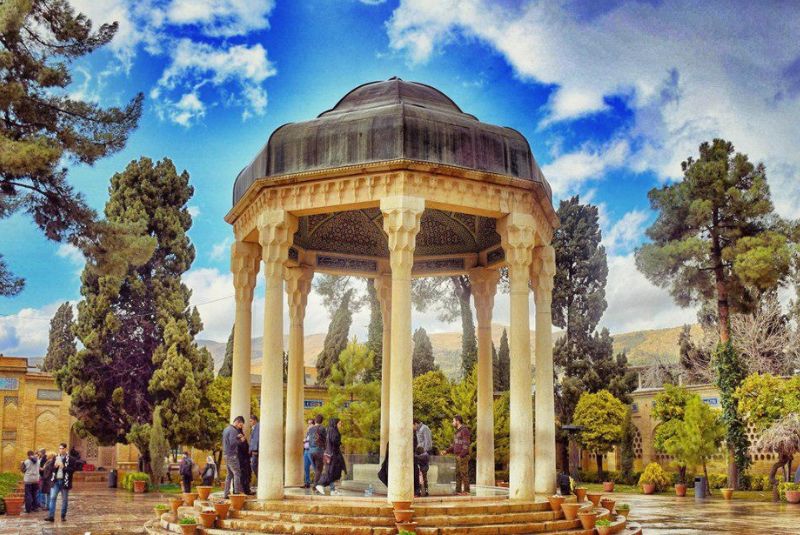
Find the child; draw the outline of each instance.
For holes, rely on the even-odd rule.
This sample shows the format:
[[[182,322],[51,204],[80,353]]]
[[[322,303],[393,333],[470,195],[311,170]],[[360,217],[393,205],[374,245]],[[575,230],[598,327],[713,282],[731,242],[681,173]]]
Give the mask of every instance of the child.
[[[428,481],[429,459],[429,455],[422,446],[418,446],[416,450],[415,460],[416,460],[419,467],[421,479],[421,483],[423,487],[422,496],[428,496]]]

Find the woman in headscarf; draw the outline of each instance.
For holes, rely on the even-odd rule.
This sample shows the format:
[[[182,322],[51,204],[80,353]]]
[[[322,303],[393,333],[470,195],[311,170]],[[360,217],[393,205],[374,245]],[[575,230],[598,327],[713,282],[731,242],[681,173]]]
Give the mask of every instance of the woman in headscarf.
[[[341,436],[340,431],[341,421],[337,418],[333,417],[329,419],[326,440],[326,445],[323,457],[324,465],[322,475],[315,488],[321,494],[325,494],[325,487],[330,486],[331,494],[336,495],[335,482],[341,478],[342,473],[347,471],[344,458],[341,449]]]
[[[206,460],[206,464],[203,470],[202,475],[203,486],[213,486],[214,481],[216,481],[218,475],[217,470],[216,464],[212,455],[208,455]]]

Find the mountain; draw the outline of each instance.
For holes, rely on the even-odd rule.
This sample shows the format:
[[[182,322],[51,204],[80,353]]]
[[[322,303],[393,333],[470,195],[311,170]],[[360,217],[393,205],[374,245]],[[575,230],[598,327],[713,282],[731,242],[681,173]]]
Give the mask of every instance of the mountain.
[[[631,365],[640,366],[645,365],[657,359],[667,362],[677,362],[679,358],[678,340],[682,327],[669,328],[614,334],[614,353],[625,351]],[[461,334],[457,332],[429,333],[434,352],[434,357],[437,364],[449,378],[460,378],[460,368]],[[316,366],[316,358],[324,346],[325,333],[318,333],[305,336],[305,367],[312,367]],[[213,356],[216,370],[224,359],[225,343],[209,340],[197,340],[198,344],[207,348]],[[253,358],[252,373],[260,373],[262,349],[262,337],[252,339]],[[499,342],[503,329],[508,327],[498,324],[492,324],[492,337],[495,347],[499,347]],[[702,334],[699,325],[692,325],[692,335],[698,337]],[[531,330],[531,346],[534,347],[534,332]],[[562,333],[554,331],[554,338],[558,338]],[[288,343],[285,337],[284,344]]]

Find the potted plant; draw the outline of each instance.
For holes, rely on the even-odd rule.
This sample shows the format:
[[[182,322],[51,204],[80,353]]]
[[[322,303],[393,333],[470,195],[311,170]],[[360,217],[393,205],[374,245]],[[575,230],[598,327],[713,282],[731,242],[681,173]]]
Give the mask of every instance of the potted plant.
[[[394,501],[392,502],[393,506],[393,510],[409,510],[411,507],[411,501]]]
[[[412,521],[414,512],[413,509],[409,509],[405,510],[396,509],[392,512],[394,512],[394,516],[397,523],[406,523]]]
[[[162,515],[167,512],[169,509],[168,505],[162,504],[157,504],[154,508],[155,515],[157,520],[160,520]]]
[[[579,503],[584,501],[586,497],[587,488],[585,487],[576,487],[573,491],[576,496],[577,500]]]
[[[732,488],[722,488],[721,491],[724,499],[727,500],[731,500],[732,498],[734,489]]]
[[[198,498],[198,493],[188,492],[190,493],[184,493],[182,494],[183,500],[186,505],[190,507],[194,505],[194,501]]]
[[[583,506],[583,504],[579,503],[566,502],[561,504],[561,508],[564,514],[565,520],[576,520],[578,512]]]
[[[613,480],[603,481],[603,492],[610,493],[614,493],[615,483]]]
[[[784,492],[787,502],[791,504],[796,504],[800,503],[800,482],[794,483],[787,483],[789,482],[783,484]]]
[[[595,522],[595,525],[598,535],[610,535],[611,531],[612,522],[608,519],[600,519]]]
[[[230,507],[229,503],[222,501],[218,501],[213,504],[214,505],[214,509],[218,516],[220,520],[225,520],[227,516]]]
[[[615,512],[614,511],[615,500],[613,500],[609,498],[603,498],[601,501],[601,506],[606,509],[611,513]]]
[[[214,523],[217,517],[217,513],[212,509],[204,509],[200,514],[201,523],[204,528],[214,528]]]
[[[639,480],[639,484],[642,488],[645,494],[652,494],[657,491],[662,489],[668,484],[668,476],[658,463],[652,462],[646,467]]]
[[[150,477],[148,474],[141,472],[129,472],[123,479],[123,487],[135,493],[145,493],[150,482]]]
[[[578,511],[578,517],[584,530],[589,530],[594,529],[597,517],[597,512],[593,510],[589,510],[585,511]]]
[[[553,495],[548,497],[548,499],[552,511],[558,513],[562,505],[565,501],[565,497],[561,495]]]
[[[616,505],[616,512],[627,519],[630,512],[630,505],[626,503],[621,503]]]
[[[4,500],[6,512],[6,515],[13,516],[17,516],[21,514],[22,509],[24,502],[24,498],[15,493],[5,497]]]
[[[212,486],[197,486],[196,489],[198,494],[198,498],[201,500],[207,500],[212,490]]]
[[[592,502],[592,503],[596,508],[599,504],[602,497],[602,493],[598,492],[588,492],[586,495],[588,499]]]
[[[681,461],[677,461],[678,473],[678,480],[674,488],[675,488],[676,496],[681,497],[685,497],[687,488],[686,483],[686,463]]]
[[[231,508],[235,511],[241,510],[243,508],[245,500],[248,496],[245,494],[230,494],[230,500]]]
[[[174,497],[170,499],[170,506],[171,510],[174,515],[177,515],[178,512],[178,508],[183,504],[183,499],[179,497]]]
[[[179,520],[179,524],[181,528],[184,535],[194,535],[196,531],[197,523],[196,519],[191,516],[185,516]]]

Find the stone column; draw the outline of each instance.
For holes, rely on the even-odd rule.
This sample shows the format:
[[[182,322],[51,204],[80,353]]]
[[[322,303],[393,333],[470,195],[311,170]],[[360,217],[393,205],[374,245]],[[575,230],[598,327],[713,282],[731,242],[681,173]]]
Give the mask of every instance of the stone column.
[[[470,282],[477,315],[477,338],[478,350],[477,373],[477,449],[476,482],[478,486],[493,487],[495,483],[494,462],[493,378],[492,355],[491,320],[497,283],[500,275],[498,270],[483,268],[477,268],[469,271]]]
[[[313,277],[313,270],[309,267],[288,267],[284,269],[290,322],[287,379],[286,419],[285,486],[299,486],[303,484],[303,450],[302,445],[305,428],[303,419],[304,409],[304,319],[308,295]]]
[[[509,497],[513,500],[534,500],[534,454],[532,410],[530,333],[529,310],[529,276],[534,240],[535,221],[530,214],[510,213],[498,222],[497,230],[500,235],[509,272],[510,297],[510,436]]]
[[[420,227],[420,220],[425,204],[423,198],[404,196],[392,196],[381,199],[381,208],[384,218],[384,229],[388,237],[392,281],[391,302],[391,329],[390,396],[388,501],[413,501],[413,411],[411,345],[411,276],[416,237]]]
[[[535,457],[535,493],[548,496],[556,492],[556,458],[553,360],[552,325],[552,315],[551,306],[552,300],[553,280],[555,273],[555,255],[552,245],[536,247],[533,252],[533,263],[531,271],[534,292],[536,312],[535,331]]]
[[[382,274],[374,279],[377,297],[380,303],[383,329],[382,338],[382,359],[381,382],[381,411],[379,456],[381,462],[385,455],[386,445],[389,438],[390,404],[391,350],[391,274]]]
[[[252,308],[253,294],[261,257],[261,250],[259,245],[255,243],[235,241],[231,249],[231,268],[235,290],[235,300],[236,304],[233,347],[230,421],[240,415],[244,417],[247,427],[249,423],[251,385],[251,350]]]
[[[284,210],[268,210],[259,214],[258,229],[264,264],[265,288],[265,302],[260,411],[259,459],[257,495],[258,499],[282,499],[284,494],[283,359],[283,270],[297,225],[297,219]]]

